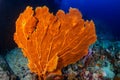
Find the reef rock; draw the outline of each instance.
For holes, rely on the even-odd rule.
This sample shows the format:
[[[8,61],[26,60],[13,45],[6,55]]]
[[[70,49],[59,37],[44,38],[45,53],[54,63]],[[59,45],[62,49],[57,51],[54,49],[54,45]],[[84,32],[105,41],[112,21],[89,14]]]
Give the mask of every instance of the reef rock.
[[[19,77],[20,80],[33,80],[33,78],[37,78],[35,77],[37,76],[30,72],[30,71],[27,65],[28,61],[27,60],[23,55],[21,51],[21,49],[16,48],[12,50],[6,55],[5,59],[6,57],[6,60],[8,63],[11,69],[15,75]]]

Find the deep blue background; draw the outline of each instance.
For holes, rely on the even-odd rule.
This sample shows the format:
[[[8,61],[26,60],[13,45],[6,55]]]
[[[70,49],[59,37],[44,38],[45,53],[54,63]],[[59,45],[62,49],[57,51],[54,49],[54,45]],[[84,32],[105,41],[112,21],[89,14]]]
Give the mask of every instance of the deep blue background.
[[[8,49],[8,50],[13,48],[17,46],[16,45],[13,40],[13,34],[15,31],[15,22],[21,12],[25,9],[27,5],[33,6],[35,8],[36,6],[40,6],[47,5],[49,7],[50,11],[55,13],[58,9],[61,9],[65,11],[66,12],[68,12],[70,6],[71,7],[78,8],[81,12],[83,16],[84,19],[87,19],[91,20],[91,19],[95,22],[97,33],[98,35],[102,33],[107,35],[103,35],[103,37],[106,36],[108,36],[105,38],[111,40],[111,36],[112,36],[112,40],[120,40],[120,24],[119,26],[120,20],[120,0],[0,0],[0,51],[4,51],[4,50]]]

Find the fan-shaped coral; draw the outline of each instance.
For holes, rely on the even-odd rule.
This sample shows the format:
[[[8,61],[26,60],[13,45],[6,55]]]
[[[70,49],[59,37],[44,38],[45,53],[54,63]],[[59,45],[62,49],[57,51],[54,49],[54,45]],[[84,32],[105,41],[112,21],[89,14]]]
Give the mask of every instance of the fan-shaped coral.
[[[75,62],[80,59],[88,53],[88,47],[93,43],[96,41],[96,36],[95,29],[93,21],[84,21],[81,14],[78,10],[74,8],[70,8],[69,13],[66,14],[61,10],[58,11],[55,16],[51,13],[49,13],[49,11],[47,7],[37,7],[34,12],[34,10],[31,9],[33,8],[28,6],[24,12],[20,14],[20,15],[16,22],[16,31],[14,35],[14,39],[15,41],[22,50],[24,54],[28,59],[29,63],[28,65],[31,71],[36,73],[41,77],[45,78],[48,74],[53,73],[57,74],[61,74],[61,71],[60,71],[63,67]]]

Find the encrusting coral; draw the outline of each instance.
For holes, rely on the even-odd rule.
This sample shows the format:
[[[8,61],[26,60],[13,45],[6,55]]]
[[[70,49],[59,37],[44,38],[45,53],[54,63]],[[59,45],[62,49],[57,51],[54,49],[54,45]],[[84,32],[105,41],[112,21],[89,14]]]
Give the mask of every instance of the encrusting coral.
[[[35,73],[39,76],[44,79],[51,73],[57,74],[60,75],[61,73],[61,69],[69,64],[73,63],[77,61],[83,57],[83,56],[87,55],[89,46],[96,41],[96,36],[95,29],[93,21],[84,21],[81,14],[78,10],[74,8],[70,8],[69,13],[66,13],[65,15],[64,11],[60,10],[54,16],[53,14],[49,12],[49,10],[46,6],[42,7],[37,7],[34,12],[34,10],[32,10],[32,7],[28,6],[23,13],[22,12],[16,22],[16,31],[14,35],[14,40],[17,44],[19,48],[21,48],[24,54],[24,56],[28,58],[28,65],[31,71]]]

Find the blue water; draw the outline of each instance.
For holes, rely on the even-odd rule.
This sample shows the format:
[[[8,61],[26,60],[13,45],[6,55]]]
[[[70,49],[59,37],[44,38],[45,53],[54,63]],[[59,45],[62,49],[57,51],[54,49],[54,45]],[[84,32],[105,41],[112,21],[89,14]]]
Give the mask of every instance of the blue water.
[[[113,38],[116,40],[120,40],[120,24],[119,26],[120,20],[120,0],[62,0],[61,8],[66,11],[68,11],[69,7],[73,7],[77,8],[82,12],[83,16],[84,17],[86,18],[87,16],[87,19],[91,19],[94,20],[95,24],[96,24],[97,32],[98,33],[100,32],[98,31],[102,31],[98,29],[102,28],[103,31],[104,29],[104,32],[108,32],[109,34],[106,36],[114,36]],[[98,23],[100,24],[97,24]]]
[[[52,12],[56,13],[58,9],[61,9],[65,11],[66,12],[68,12],[69,8],[69,7],[78,8],[81,12],[83,16],[84,19],[88,19],[91,20],[91,19],[95,22],[97,34],[98,35],[102,33],[107,35],[103,35],[101,36],[106,38],[105,39],[117,41],[120,41],[120,24],[119,26],[120,20],[120,0],[0,0],[0,50],[9,49],[16,47],[16,45],[13,40],[13,35],[15,31],[15,22],[20,13],[25,9],[27,5],[33,6],[35,8],[37,6],[41,6],[45,5],[49,7],[51,13]]]

